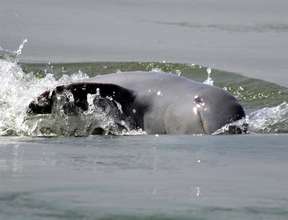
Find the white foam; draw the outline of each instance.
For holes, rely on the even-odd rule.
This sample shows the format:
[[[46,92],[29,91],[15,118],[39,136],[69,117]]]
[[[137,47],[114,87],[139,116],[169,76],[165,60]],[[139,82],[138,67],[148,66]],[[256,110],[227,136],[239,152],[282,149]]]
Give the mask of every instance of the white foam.
[[[162,72],[162,69],[160,68],[152,68],[150,72]]]
[[[253,112],[248,116],[249,130],[253,132],[271,132],[276,133],[281,131],[282,132],[288,132],[288,103],[284,102],[279,105],[274,107],[266,107],[259,110]]]
[[[234,125],[243,130],[247,129],[248,124],[248,128],[247,132],[250,133],[280,133],[278,132],[284,133],[282,132],[287,133],[288,131],[288,102],[284,102],[274,107],[265,107],[261,109],[255,111],[247,115],[246,118],[237,121],[226,125],[214,132],[213,135],[221,134],[225,133],[229,130],[229,126]]]
[[[44,78],[38,78],[32,73],[25,74],[20,66],[16,62],[7,60],[0,59],[0,80],[1,84],[0,89],[0,135],[14,134],[18,135],[29,134],[31,130],[31,128],[23,123],[25,120],[27,107],[31,101],[42,93],[54,87],[59,84],[68,83],[72,81],[79,80],[87,77],[87,75],[77,73],[70,76],[63,76],[57,81],[51,73],[47,73]],[[19,46],[19,50],[22,50],[23,46]]]

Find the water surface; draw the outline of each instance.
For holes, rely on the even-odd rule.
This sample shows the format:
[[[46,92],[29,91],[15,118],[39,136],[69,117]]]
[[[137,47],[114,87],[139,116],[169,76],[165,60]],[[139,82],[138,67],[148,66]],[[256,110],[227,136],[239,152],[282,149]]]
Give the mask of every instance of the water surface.
[[[288,178],[284,168],[288,166],[287,135],[214,136],[146,136],[129,137],[99,136],[83,138],[10,138],[1,137],[0,142],[0,218],[7,219],[160,219],[282,219],[287,219],[288,215],[288,187]]]
[[[287,86],[288,3],[281,0],[270,1],[252,0],[233,1],[225,0],[139,0],[80,1],[72,0],[28,1],[15,0],[1,2],[0,17],[0,219],[24,220],[97,219],[152,219],[275,220],[288,220],[288,177],[287,173],[288,89],[271,82]],[[236,96],[247,111],[250,135],[226,136],[152,136],[137,132],[138,136],[108,136],[68,137],[58,136],[51,138],[37,130],[38,123],[25,125],[26,110],[29,103],[42,92],[57,85],[85,79],[106,73],[137,70],[170,72],[202,82],[207,80],[208,67],[212,67],[211,79],[215,84]],[[13,52],[25,37],[29,40],[24,49]]]

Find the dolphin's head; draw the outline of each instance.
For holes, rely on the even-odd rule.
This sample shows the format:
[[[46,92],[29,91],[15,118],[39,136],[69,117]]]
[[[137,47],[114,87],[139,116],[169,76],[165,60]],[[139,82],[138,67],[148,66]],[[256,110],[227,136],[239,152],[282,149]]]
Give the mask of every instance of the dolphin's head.
[[[196,95],[194,96],[193,105],[193,113],[198,115],[204,133],[211,134],[225,125],[241,119],[245,117],[245,113],[243,107],[239,103],[236,98],[227,92],[219,88],[211,86],[207,86]]]
[[[225,125],[243,118],[245,117],[245,113],[242,107],[239,103],[236,98],[224,90],[213,86],[203,85],[201,84],[196,91],[192,87],[191,93],[174,101],[173,105],[168,106],[165,111],[164,124],[166,133],[175,134],[211,134],[221,128]],[[240,133],[236,127],[228,131],[228,133]]]

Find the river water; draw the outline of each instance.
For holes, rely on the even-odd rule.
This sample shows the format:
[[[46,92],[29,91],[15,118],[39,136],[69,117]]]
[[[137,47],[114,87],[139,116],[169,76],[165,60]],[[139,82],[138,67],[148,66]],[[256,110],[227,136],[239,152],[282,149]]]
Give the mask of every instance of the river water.
[[[95,219],[203,219],[234,220],[238,219],[269,220],[288,220],[288,190],[287,159],[288,105],[287,72],[287,40],[288,27],[287,2],[279,0],[265,2],[258,0],[249,1],[179,0],[157,0],[137,1],[128,0],[90,1],[40,1],[32,0],[26,1],[15,0],[1,2],[0,15],[0,213],[0,219],[24,220]],[[202,82],[207,81],[226,90],[237,97],[246,110],[249,135],[213,135],[209,136],[177,135],[149,135],[138,131],[119,135],[91,136],[84,131],[81,137],[68,137],[62,134],[44,132],[38,127],[42,124],[48,126],[51,121],[36,117],[29,124],[26,115],[27,105],[42,92],[56,85],[89,78],[99,74],[132,70],[159,71],[170,72]],[[27,37],[28,43],[22,45],[17,52],[18,45]],[[223,133],[225,127],[217,132]],[[211,72],[211,78],[206,76]],[[275,82],[281,86],[269,82]]]
[[[146,136],[119,137],[101,136],[82,138],[1,138],[0,149],[0,219],[7,219],[28,220],[35,219],[214,219],[247,219],[252,220],[263,219],[276,220],[288,218],[288,178],[285,169],[288,165],[287,135],[214,136]]]

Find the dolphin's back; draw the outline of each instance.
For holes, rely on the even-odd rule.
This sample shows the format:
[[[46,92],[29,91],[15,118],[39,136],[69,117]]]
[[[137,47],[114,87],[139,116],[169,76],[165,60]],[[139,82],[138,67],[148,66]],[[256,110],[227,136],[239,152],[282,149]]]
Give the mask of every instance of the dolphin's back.
[[[146,96],[152,93],[155,93],[162,96],[167,96],[171,97],[182,95],[187,95],[187,91],[190,91],[192,93],[196,93],[209,86],[172,73],[154,72],[134,71],[136,72],[125,72],[115,73],[103,75],[99,75],[95,77],[88,80],[89,82],[108,83],[115,84],[120,86],[131,90],[135,92],[139,95],[143,95]]]

